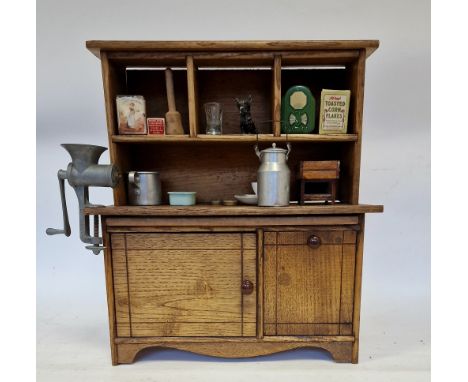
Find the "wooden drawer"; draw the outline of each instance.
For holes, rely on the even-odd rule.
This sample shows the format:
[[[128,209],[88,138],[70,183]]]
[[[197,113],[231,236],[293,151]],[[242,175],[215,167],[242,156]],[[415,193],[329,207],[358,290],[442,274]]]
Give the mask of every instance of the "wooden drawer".
[[[265,244],[270,245],[308,245],[308,239],[312,236],[318,237],[322,244],[352,244],[356,242],[356,231],[349,229],[328,230],[318,229],[312,230],[296,231],[274,232],[265,232]]]
[[[116,303],[117,333],[119,337],[173,336],[256,336],[256,236],[250,233],[126,233],[111,235],[114,284]],[[254,286],[254,291],[249,294],[242,294],[241,284],[243,280],[250,280]]]
[[[329,230],[314,230],[274,232],[265,232],[264,258],[265,298],[264,303],[265,335],[331,335],[350,334],[350,325],[352,318],[354,287],[355,247],[356,231],[336,227]]]
[[[135,233],[133,234],[122,235],[116,234],[112,235],[112,249],[119,249],[137,250],[154,249],[204,249],[208,248],[212,250],[219,249],[223,250],[228,249],[241,249],[241,242],[239,234],[225,233],[161,233]],[[244,235],[242,247],[248,249],[256,249],[256,240],[254,235]]]

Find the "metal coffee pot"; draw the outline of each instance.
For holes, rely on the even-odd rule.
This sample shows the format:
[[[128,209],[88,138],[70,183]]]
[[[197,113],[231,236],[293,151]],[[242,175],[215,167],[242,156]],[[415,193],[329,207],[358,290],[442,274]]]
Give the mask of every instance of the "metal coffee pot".
[[[128,196],[130,205],[161,205],[161,183],[159,173],[152,171],[132,171],[128,173]]]
[[[258,191],[258,206],[288,206],[290,199],[290,171],[287,162],[291,147],[289,142],[286,149],[277,148],[274,142],[271,147],[261,151],[255,145],[255,151],[261,162],[260,166],[257,173]]]

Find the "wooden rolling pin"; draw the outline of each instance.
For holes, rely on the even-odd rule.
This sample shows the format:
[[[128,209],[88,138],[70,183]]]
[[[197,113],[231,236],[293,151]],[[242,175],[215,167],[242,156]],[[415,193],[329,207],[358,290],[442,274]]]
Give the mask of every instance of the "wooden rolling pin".
[[[176,111],[176,108],[174,92],[173,77],[172,70],[168,68],[165,71],[166,87],[169,111],[165,114],[166,120],[166,134],[171,135],[180,135],[184,134],[180,113]]]

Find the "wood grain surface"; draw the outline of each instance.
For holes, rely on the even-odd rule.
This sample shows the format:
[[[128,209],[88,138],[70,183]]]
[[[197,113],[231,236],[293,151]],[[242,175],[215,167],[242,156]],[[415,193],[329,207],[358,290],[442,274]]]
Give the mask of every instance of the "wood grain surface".
[[[281,341],[275,342],[264,341],[246,342],[236,341],[230,342],[226,341],[220,342],[192,342],[188,339],[183,342],[171,342],[167,341],[161,342],[155,341],[151,343],[121,343],[117,345],[118,353],[117,362],[123,364],[128,364],[133,362],[140,351],[147,348],[161,347],[178,349],[205,355],[228,358],[239,358],[260,356],[290,350],[301,348],[317,348],[327,350],[336,362],[351,362],[352,342],[342,342],[322,341],[318,342],[310,341],[289,341],[282,339]]]
[[[265,232],[264,259],[264,321],[265,335],[336,335],[349,333],[349,325],[352,321],[354,292],[354,280],[355,244],[343,244],[344,232],[356,232],[351,230],[313,230],[281,232]],[[321,244],[316,248],[308,247],[308,238],[312,235],[319,236]],[[347,233],[347,242],[352,241]]]
[[[267,207],[247,206],[240,205],[236,206],[216,206],[199,204],[194,206],[170,206],[166,205],[154,206],[121,206],[89,207],[84,209],[85,214],[93,215],[112,216],[214,216],[260,216],[264,215],[279,216],[284,215],[288,216],[297,215],[330,215],[370,213],[379,213],[383,212],[383,205],[370,205],[362,204],[354,205],[346,204],[324,205],[291,205],[287,207],[277,207],[271,208]]]
[[[117,332],[120,337],[131,336],[256,336],[256,292],[248,295],[243,294],[240,287],[243,280],[248,279],[256,286],[256,239],[254,233],[226,233],[212,234],[194,233],[162,233],[160,234],[114,234],[111,241],[113,254],[114,280],[114,291],[117,297],[116,312]]]
[[[86,208],[84,213],[102,216],[112,364],[132,362],[139,351],[152,347],[168,347],[223,357],[250,357],[303,347],[318,347],[329,351],[337,362],[358,362],[358,353],[365,213],[383,212],[383,206],[359,204],[365,66],[366,58],[380,45],[377,40],[326,41],[88,41],[87,46],[101,61],[110,156],[111,162],[119,167],[124,178],[114,190],[114,206]],[[340,161],[340,177],[337,184],[337,205],[312,204],[273,208],[240,205],[231,207],[209,205],[212,200],[232,199],[234,194],[252,193],[250,183],[257,178],[258,161],[252,146],[257,142],[263,150],[273,142],[294,144],[288,162],[292,170],[305,161]],[[321,89],[351,89],[348,135],[282,135],[280,131],[281,93],[296,84],[308,85],[317,101],[317,118]],[[181,111],[185,134],[180,136],[118,136],[115,99],[117,94],[136,94],[145,96],[148,117],[162,117],[167,110],[163,69],[173,68],[177,111]],[[131,170],[159,172],[162,180],[163,206],[127,206],[126,173]],[[203,102],[221,101],[224,111],[223,136],[205,135]],[[260,135],[239,135],[239,114],[233,98],[243,98],[253,95],[252,114]],[[167,191],[197,191],[197,205],[189,207],[168,206]],[[297,172],[291,171],[291,195],[297,195]],[[319,245],[309,239],[312,235],[320,237]]]
[[[298,51],[321,50],[327,50],[331,49],[335,50],[366,49],[368,57],[379,45],[379,40],[295,40],[271,41],[265,40],[261,41],[257,40],[217,41],[139,41],[105,40],[90,40],[86,42],[86,46],[91,52],[99,57],[99,51],[125,51],[130,52],[153,51],[189,51],[193,52],[200,51],[220,51],[224,52],[231,51],[268,51],[287,50]]]

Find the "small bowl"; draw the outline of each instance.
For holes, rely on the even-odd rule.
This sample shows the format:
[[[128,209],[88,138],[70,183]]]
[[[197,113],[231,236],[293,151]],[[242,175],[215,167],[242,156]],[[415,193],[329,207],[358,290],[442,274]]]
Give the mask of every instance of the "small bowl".
[[[235,200],[231,200],[227,199],[222,201],[223,205],[228,206],[233,206],[237,205],[237,201]]]
[[[170,205],[179,206],[188,206],[195,205],[196,199],[196,192],[168,192],[169,198],[169,203]]]
[[[257,189],[258,183],[256,182],[251,182],[251,186],[255,194],[256,196],[257,194]]]
[[[234,197],[239,201],[242,203],[250,205],[257,205],[258,203],[258,199],[257,195],[253,194],[245,194],[243,195],[235,195]]]

